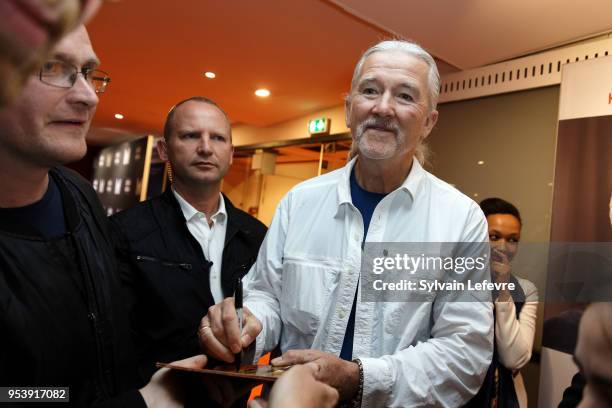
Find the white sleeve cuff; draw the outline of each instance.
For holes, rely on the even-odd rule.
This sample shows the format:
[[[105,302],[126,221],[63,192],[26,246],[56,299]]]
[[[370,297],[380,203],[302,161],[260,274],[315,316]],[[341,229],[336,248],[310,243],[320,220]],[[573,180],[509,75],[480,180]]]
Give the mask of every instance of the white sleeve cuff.
[[[383,359],[379,358],[359,358],[362,363],[364,379],[363,386],[362,407],[382,407],[387,405],[387,400],[391,394],[393,386],[393,379],[392,370],[389,363]]]

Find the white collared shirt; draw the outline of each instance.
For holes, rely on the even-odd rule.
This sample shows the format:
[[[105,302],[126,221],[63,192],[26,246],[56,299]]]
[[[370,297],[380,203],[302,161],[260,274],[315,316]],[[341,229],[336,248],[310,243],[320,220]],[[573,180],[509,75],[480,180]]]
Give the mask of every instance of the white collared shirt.
[[[314,348],[339,356],[356,290],[360,274],[364,229],[362,217],[351,201],[349,180],[355,158],[343,168],[298,184],[280,202],[255,264],[248,275],[245,287],[245,304],[264,325],[256,341],[256,356],[272,349],[280,342],[281,350]],[[492,304],[488,302],[440,302],[436,301],[362,302],[359,293],[357,298],[353,350],[353,357],[362,360],[364,375],[362,407],[461,406],[478,391],[492,358],[493,326]],[[372,214],[365,242],[488,242],[486,219],[477,204],[454,188],[427,172],[414,160],[410,173],[402,185],[382,199]]]
[[[217,211],[211,218],[213,224],[210,227],[205,214],[197,210],[182,197],[176,190],[172,190],[179,204],[186,221],[188,229],[201,246],[205,258],[213,263],[210,270],[209,279],[210,290],[216,304],[224,299],[222,290],[221,281],[222,255],[224,247],[227,224],[227,215],[223,196],[219,192],[219,207]]]

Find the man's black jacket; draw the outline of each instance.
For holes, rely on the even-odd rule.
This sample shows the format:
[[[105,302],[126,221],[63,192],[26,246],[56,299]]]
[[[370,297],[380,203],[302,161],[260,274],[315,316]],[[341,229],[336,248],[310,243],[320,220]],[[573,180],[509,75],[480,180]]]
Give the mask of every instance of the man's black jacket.
[[[209,262],[204,256],[201,246],[189,231],[181,208],[170,188],[163,194],[113,216],[114,232],[118,255],[122,262],[121,275],[130,300],[132,326],[134,330],[141,374],[146,378],[153,373],[155,361],[169,362],[201,353],[196,332],[200,321],[214,301],[209,286]],[[225,297],[232,296],[235,279],[246,274],[256,259],[259,248],[266,232],[265,225],[246,213],[234,207],[224,195],[227,217],[227,225],[221,272],[222,290]]]
[[[68,233],[55,238],[46,239],[32,233],[24,226],[3,218],[0,223],[0,386],[59,386],[70,387],[70,405],[78,407],[101,404],[107,406],[145,406],[136,388],[143,385],[137,375],[127,318],[112,245],[109,239],[109,224],[97,197],[88,182],[70,170],[60,168],[50,170],[50,175],[58,186],[62,198]]]

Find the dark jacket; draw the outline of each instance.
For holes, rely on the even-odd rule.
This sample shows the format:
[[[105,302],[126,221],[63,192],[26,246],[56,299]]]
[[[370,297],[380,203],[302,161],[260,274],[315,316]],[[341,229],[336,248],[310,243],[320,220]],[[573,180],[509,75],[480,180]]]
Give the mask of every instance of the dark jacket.
[[[209,286],[209,262],[204,256],[200,245],[189,231],[181,208],[170,188],[161,195],[115,215],[111,219],[115,227],[115,239],[119,256],[122,261],[122,278],[130,299],[132,326],[135,330],[136,342],[141,373],[146,378],[153,373],[155,361],[169,362],[201,353],[196,332],[200,321],[214,301]],[[232,205],[229,199],[224,197],[228,217],[221,272],[222,290],[225,297],[232,296],[235,279],[246,274],[256,259],[259,248],[266,232],[264,224]]]
[[[0,386],[68,386],[71,405],[78,406],[96,405],[115,406],[144,406],[144,402],[135,388],[144,385],[138,378],[118,274],[117,267],[108,233],[108,222],[93,189],[78,175],[67,169],[51,169],[50,175],[56,183],[61,193],[68,233],[52,239],[46,239],[32,234],[7,220],[0,223]]]
[[[582,399],[584,390],[586,384],[584,376],[579,372],[572,377],[570,386],[565,389],[563,393],[563,397],[561,401],[558,406],[558,408],[574,408],[578,406]]]

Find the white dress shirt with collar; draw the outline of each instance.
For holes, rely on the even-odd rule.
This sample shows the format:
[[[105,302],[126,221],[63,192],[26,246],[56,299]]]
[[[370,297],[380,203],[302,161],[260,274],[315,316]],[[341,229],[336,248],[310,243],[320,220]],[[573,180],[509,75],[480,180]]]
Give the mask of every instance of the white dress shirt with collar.
[[[215,302],[218,303],[224,298],[222,290],[221,281],[222,255],[224,247],[227,224],[227,215],[223,196],[219,192],[219,207],[216,213],[211,217],[212,225],[209,225],[206,215],[196,209],[183,198],[174,188],[173,192],[179,204],[186,221],[188,229],[201,246],[205,258],[213,263],[210,270],[209,279],[210,289]]]
[[[292,189],[280,202],[255,264],[248,275],[245,285],[245,304],[264,325],[256,341],[256,357],[280,344],[282,350],[313,348],[339,355],[352,305],[359,279],[364,229],[362,217],[351,201],[349,178],[355,159],[343,168],[301,183]],[[434,299],[424,302],[363,302],[357,295],[353,356],[362,360],[364,370],[363,407],[461,406],[478,391],[492,359],[493,325],[492,304],[488,302],[439,302]],[[365,242],[488,242],[486,219],[477,204],[454,188],[427,172],[414,160],[410,173],[402,185],[382,199],[374,211]]]

